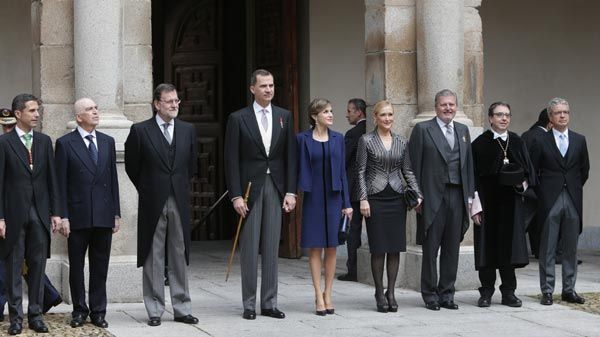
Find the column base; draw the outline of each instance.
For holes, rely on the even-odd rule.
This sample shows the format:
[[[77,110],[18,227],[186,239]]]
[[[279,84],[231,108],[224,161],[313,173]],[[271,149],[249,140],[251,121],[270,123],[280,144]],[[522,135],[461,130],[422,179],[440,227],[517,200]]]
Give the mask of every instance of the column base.
[[[111,256],[107,280],[106,284],[107,288],[107,299],[108,303],[137,303],[142,302],[142,269],[137,267],[137,260],[136,256],[121,256],[119,257]],[[71,299],[69,283],[69,262],[66,256],[61,257],[49,259],[47,262],[46,273],[53,284],[61,294],[64,302],[71,305]],[[89,265],[87,262],[84,268],[85,284],[88,291],[89,281]]]
[[[422,251],[420,246],[407,246],[407,251],[400,254],[400,261],[399,274],[397,278],[396,287],[411,289],[416,291],[420,291],[420,281],[422,258]],[[470,290],[479,288],[479,281],[477,272],[474,266],[474,246],[461,246],[459,256],[459,261],[457,275],[457,279],[455,285],[456,290]],[[365,248],[361,247],[357,252],[357,260],[358,272],[357,270],[358,281],[362,283],[373,285],[372,275],[370,265],[370,253],[368,247]],[[386,277],[384,277],[384,286],[386,282]],[[438,267],[439,265],[439,257],[438,259]]]

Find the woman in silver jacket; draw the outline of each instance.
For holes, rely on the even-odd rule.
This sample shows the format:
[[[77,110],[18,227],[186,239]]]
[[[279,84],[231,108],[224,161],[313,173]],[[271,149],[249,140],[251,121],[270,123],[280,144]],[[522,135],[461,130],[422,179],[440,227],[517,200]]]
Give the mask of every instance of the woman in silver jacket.
[[[371,256],[371,267],[376,290],[375,295],[378,312],[396,312],[398,307],[394,294],[394,289],[399,266],[399,253],[406,251],[406,213],[408,208],[405,199],[405,192],[409,190],[418,195],[416,208],[422,201],[422,196],[411,168],[407,144],[400,136],[392,132],[394,113],[392,105],[386,101],[380,101],[375,105],[373,113],[376,127],[374,131],[363,135],[359,141],[357,153],[358,189],[361,213],[366,219],[366,225]],[[383,288],[383,275],[384,263],[386,263],[387,272],[388,288],[384,295]]]

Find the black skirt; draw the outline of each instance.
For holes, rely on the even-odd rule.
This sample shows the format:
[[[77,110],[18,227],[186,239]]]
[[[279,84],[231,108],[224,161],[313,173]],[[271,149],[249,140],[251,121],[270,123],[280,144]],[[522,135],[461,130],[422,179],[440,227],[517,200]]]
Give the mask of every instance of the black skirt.
[[[388,185],[384,190],[368,197],[370,208],[371,216],[366,219],[366,226],[368,237],[370,252],[375,254],[405,252],[406,250],[406,205],[403,198],[403,195],[396,192]]]

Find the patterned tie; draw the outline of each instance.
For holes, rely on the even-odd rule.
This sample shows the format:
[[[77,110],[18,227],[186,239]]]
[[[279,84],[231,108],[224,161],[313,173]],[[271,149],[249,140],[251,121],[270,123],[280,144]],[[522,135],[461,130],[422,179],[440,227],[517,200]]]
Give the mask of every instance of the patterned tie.
[[[566,136],[563,134],[559,134],[559,150],[562,156],[564,157],[567,151],[568,146],[567,145]]]
[[[262,109],[261,112],[262,112],[261,121],[262,126],[265,132],[269,131],[268,130],[268,125],[267,114],[266,116],[267,111],[266,109]]]
[[[27,149],[27,150],[31,151],[32,145],[32,135],[28,133],[23,135],[22,136],[25,141],[25,145]]]
[[[88,148],[90,156],[95,165],[97,165],[98,159],[98,151],[96,146],[94,142],[93,141],[93,135],[90,134],[84,137],[89,141],[89,143]]]
[[[451,124],[447,124],[445,125],[446,129],[445,136],[451,149],[453,149],[455,140],[454,138],[454,134],[452,125]]]
[[[163,132],[163,134],[169,144],[173,143],[172,142],[172,139],[170,133],[168,131],[169,123],[165,123],[162,125],[164,129]]]

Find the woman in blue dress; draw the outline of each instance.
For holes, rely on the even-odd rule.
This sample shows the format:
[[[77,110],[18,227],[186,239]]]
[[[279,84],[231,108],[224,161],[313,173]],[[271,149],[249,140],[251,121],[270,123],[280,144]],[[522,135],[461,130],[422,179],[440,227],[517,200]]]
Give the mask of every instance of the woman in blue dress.
[[[315,294],[316,314],[321,316],[335,313],[331,298],[332,288],[336,265],[336,248],[338,244],[338,227],[340,218],[344,215],[351,219],[352,211],[350,203],[344,160],[344,140],[342,135],[329,129],[333,122],[333,114],[331,105],[328,100],[316,98],[311,102],[308,109],[309,119],[312,128],[297,135],[298,157],[298,187],[303,193],[301,239],[301,247],[309,249],[309,263]],[[321,272],[323,265],[325,270],[325,289],[321,289]]]

